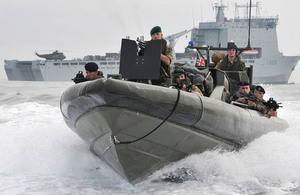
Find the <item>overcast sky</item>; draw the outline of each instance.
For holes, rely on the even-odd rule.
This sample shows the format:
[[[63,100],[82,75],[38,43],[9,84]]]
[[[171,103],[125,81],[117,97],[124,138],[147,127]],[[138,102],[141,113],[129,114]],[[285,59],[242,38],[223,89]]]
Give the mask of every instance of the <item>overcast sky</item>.
[[[211,21],[215,21],[215,10],[212,9],[215,2],[220,3],[220,1],[206,0],[188,0],[184,1],[164,0],[132,0],[128,1],[122,0],[0,0],[0,24],[1,28],[0,35],[0,80],[7,79],[3,66],[5,59],[31,60],[38,59],[34,52],[45,53],[49,53],[55,50],[63,51],[68,59],[77,58],[81,58],[86,55],[103,55],[107,52],[120,52],[121,39],[130,36],[132,40],[140,36],[144,36],[146,40],[150,39],[149,30],[156,25],[161,25],[164,36],[169,35],[198,26],[198,22]],[[300,29],[299,0],[287,0],[283,1],[265,0],[261,0],[260,16],[279,16],[279,22],[277,28],[278,36],[279,50],[286,55],[300,55]],[[188,33],[188,38],[182,36],[179,40],[175,48],[177,52],[182,52],[187,44],[190,37]],[[237,0],[224,0],[223,4],[231,6],[236,2],[241,2],[246,3],[249,1]],[[234,7],[225,9],[226,17],[231,18],[234,14]],[[300,66],[295,70],[300,74]],[[292,78],[297,79],[293,73]],[[255,15],[256,10],[252,9]],[[253,4],[258,1],[252,1]]]

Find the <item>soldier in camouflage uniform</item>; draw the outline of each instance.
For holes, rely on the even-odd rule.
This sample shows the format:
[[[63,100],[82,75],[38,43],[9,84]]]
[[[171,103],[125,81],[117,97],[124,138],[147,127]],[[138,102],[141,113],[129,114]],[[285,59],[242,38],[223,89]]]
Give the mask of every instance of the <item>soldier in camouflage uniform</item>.
[[[272,110],[273,109],[269,109],[263,104],[266,102],[263,98],[264,94],[265,94],[265,90],[260,86],[256,86],[255,90],[254,91],[254,95],[256,96],[256,100],[254,101],[250,101],[249,100],[248,105],[256,110],[257,110],[263,114],[267,114],[269,116],[273,116],[277,117],[277,112]]]
[[[172,49],[168,44],[167,46],[167,41],[162,38],[163,36],[161,28],[162,27],[156,26],[152,28],[150,32],[152,41],[153,40],[162,40],[161,53],[161,61],[160,74],[160,78],[157,80],[151,80],[152,84],[157,85],[165,85],[170,86],[171,82],[171,70],[170,65],[173,59],[173,53]]]
[[[215,67],[216,68],[225,71],[242,71],[247,72],[247,70],[245,66],[245,63],[236,55],[237,51],[237,46],[233,43],[229,43],[227,49],[227,55],[222,59],[224,60],[220,60]]]
[[[174,72],[173,74],[174,80],[176,83],[177,84],[176,87],[177,88],[181,89],[183,91],[187,91],[198,95],[203,96],[202,92],[201,91],[196,85],[192,85],[191,83],[186,76],[185,70],[182,68],[177,68]]]

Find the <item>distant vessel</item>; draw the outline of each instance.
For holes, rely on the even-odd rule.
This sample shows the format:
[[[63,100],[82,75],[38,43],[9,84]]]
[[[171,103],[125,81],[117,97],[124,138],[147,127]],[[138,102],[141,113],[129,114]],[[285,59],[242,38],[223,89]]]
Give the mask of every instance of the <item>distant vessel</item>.
[[[256,7],[256,17],[252,17],[251,28],[251,46],[255,51],[249,51],[241,53],[241,57],[247,66],[253,65],[254,67],[253,79],[254,83],[287,83],[291,74],[299,60],[300,56],[285,56],[278,51],[278,45],[276,28],[278,21],[278,17],[259,17],[259,3],[257,3],[251,7]],[[199,27],[192,30],[191,41],[193,41],[194,45],[199,47],[205,45],[217,47],[221,46],[226,47],[228,42],[233,40],[238,47],[247,47],[247,38],[249,22],[246,11],[246,17],[242,18],[238,18],[238,8],[248,8],[244,10],[249,10],[249,5],[239,5],[235,4],[236,15],[234,19],[228,19],[225,17],[224,10],[225,6],[216,4],[215,8],[217,13],[215,22],[200,22]]]
[[[85,71],[84,66],[87,62],[94,62],[98,64],[100,72],[101,70],[106,78],[108,74],[119,74],[119,69],[120,55],[117,53],[108,53],[104,56],[97,55],[95,56],[86,56],[82,59],[67,60],[57,59],[65,56],[61,53],[56,51],[51,54],[39,55],[41,57],[45,57],[46,60],[23,61],[13,60],[5,60],[5,65],[4,67],[9,81],[10,80],[14,80],[37,81],[71,81],[71,79],[75,77],[78,71]],[[56,55],[60,53],[60,56]]]

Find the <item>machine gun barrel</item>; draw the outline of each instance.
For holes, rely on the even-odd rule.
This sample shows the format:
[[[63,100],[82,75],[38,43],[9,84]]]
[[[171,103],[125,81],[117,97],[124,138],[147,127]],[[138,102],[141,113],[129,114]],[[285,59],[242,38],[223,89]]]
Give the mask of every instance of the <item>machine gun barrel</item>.
[[[146,42],[144,41],[144,37],[142,36],[139,38],[137,38],[138,46],[138,55],[140,56],[144,56],[144,51],[146,46]]]

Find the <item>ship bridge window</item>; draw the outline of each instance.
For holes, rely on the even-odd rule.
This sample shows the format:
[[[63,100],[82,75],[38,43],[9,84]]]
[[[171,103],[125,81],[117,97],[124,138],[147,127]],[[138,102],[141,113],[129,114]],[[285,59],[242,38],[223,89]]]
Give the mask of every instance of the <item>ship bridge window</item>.
[[[115,64],[115,62],[108,62],[109,65]]]
[[[69,65],[69,63],[62,63],[62,65]]]
[[[74,65],[78,65],[78,63],[76,62],[72,62],[69,64]]]
[[[107,62],[100,62],[100,65],[107,65]]]
[[[60,65],[60,63],[53,63],[53,65]]]
[[[83,62],[79,62],[79,65],[85,65],[87,63]]]

